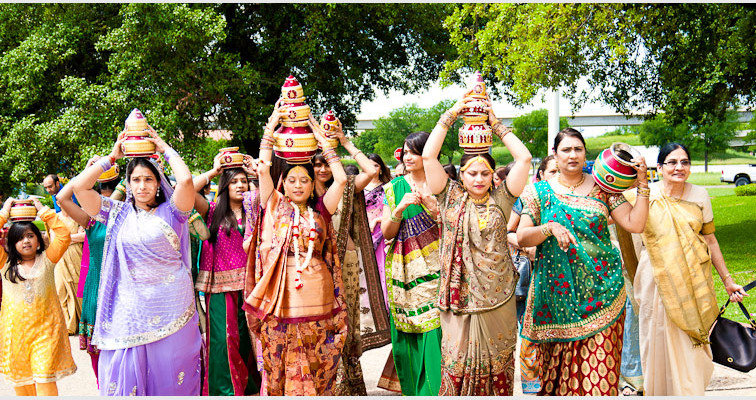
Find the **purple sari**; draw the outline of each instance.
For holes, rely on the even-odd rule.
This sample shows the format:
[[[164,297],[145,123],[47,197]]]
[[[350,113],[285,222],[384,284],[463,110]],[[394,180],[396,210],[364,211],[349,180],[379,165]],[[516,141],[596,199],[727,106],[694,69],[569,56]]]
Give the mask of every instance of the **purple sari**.
[[[371,232],[375,254],[379,272],[384,298],[386,302],[386,307],[388,310],[388,299],[386,283],[385,266],[385,262],[386,254],[384,237],[382,233],[380,223],[377,223]],[[371,191],[364,190],[368,222],[381,217],[383,212],[383,206],[384,192],[383,187],[379,185]]]
[[[189,234],[187,222],[188,214],[177,209],[172,199],[161,204],[151,212],[134,208],[128,195],[125,203],[102,196],[102,207],[99,215],[107,225],[106,247],[102,267],[96,320],[92,342],[101,350],[99,365],[100,395],[179,395],[196,396],[200,394],[200,359],[201,339],[198,325],[190,266]]]

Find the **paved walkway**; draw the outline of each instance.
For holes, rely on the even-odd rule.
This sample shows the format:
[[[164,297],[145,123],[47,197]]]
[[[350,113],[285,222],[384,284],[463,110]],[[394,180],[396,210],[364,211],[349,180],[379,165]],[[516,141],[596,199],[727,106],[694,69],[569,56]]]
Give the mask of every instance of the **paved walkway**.
[[[99,395],[89,356],[86,352],[78,349],[78,337],[70,336],[71,347],[78,370],[75,374],[58,382],[59,394],[65,396],[95,396]],[[714,374],[707,390],[707,395],[722,396],[734,395],[739,396],[756,396],[756,370],[746,374],[715,364]],[[361,359],[364,377],[369,395],[376,396],[390,396],[399,394],[377,388],[377,383],[381,374],[386,360],[391,350],[391,345],[365,352]],[[10,396],[15,394],[13,388],[4,381],[0,379],[0,396]],[[522,396],[519,371],[519,363],[515,362],[515,396]],[[517,351],[519,354],[519,343]]]

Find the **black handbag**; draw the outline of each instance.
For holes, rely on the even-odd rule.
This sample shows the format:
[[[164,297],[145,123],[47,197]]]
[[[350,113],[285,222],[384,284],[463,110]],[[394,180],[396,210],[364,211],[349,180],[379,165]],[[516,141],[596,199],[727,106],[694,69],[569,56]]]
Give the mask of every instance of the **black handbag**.
[[[513,263],[519,274],[519,279],[515,291],[515,297],[516,301],[524,301],[527,297],[531,276],[531,263],[528,257],[517,250],[516,254],[512,258]]]
[[[738,303],[745,317],[750,323],[750,327],[740,323],[727,319],[722,316],[725,310],[730,303],[729,298],[727,302],[721,309],[710,335],[711,348],[713,355],[713,361],[717,363],[734,369],[743,372],[748,372],[756,368],[756,322],[742,303]],[[756,280],[743,287],[746,292],[755,287],[756,287]]]

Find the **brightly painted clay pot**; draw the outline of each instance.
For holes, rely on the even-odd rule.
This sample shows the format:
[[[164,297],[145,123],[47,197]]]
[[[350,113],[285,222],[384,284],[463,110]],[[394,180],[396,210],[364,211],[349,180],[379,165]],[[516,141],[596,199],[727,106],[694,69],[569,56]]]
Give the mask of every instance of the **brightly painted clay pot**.
[[[239,147],[227,147],[219,150],[219,153],[221,153],[220,161],[220,165],[221,169],[238,168],[243,168],[244,154],[238,152]]]
[[[469,86],[469,91],[468,96],[479,99],[485,99],[487,95],[486,89],[486,85],[482,77],[481,72],[477,71],[473,77]]]
[[[631,159],[640,157],[640,153],[630,146],[624,143],[613,143],[610,147],[599,154],[594,164],[593,168],[592,175],[596,183],[604,190],[611,193],[620,193],[630,188],[634,183],[637,177],[637,172],[632,166]]]
[[[297,103],[304,103],[305,99],[304,95],[303,88],[293,75],[290,75],[285,81],[284,85],[282,86],[281,93],[283,98],[283,102],[288,104]]]
[[[276,155],[291,164],[303,164],[309,162],[314,155],[317,149],[317,142],[314,135],[309,127],[290,127],[282,126],[276,131],[275,138],[274,151]]]
[[[339,139],[335,136],[334,136],[333,132],[338,129],[339,121],[335,114],[334,110],[329,110],[323,117],[320,122],[321,127],[325,133],[326,139],[329,143],[330,147],[336,149],[339,145]],[[321,148],[320,143],[318,143],[318,148]]]
[[[482,100],[476,100],[468,103],[467,104],[468,107],[461,109],[460,115],[463,119],[465,124],[471,124],[469,125],[480,124],[485,124],[488,120],[488,112],[483,108],[487,106]]]
[[[492,144],[492,129],[489,125],[483,124],[473,125],[465,124],[459,131],[459,146],[463,149],[466,154],[478,154],[487,153]]]
[[[36,220],[37,211],[32,199],[28,199],[26,200],[17,200],[13,201],[10,212],[10,216],[9,218],[10,222],[30,222]]]
[[[125,123],[126,130],[125,139],[122,149],[126,157],[146,157],[155,154],[155,144],[145,139],[150,135],[145,131],[148,129],[146,120],[142,112],[135,108],[130,114]]]
[[[310,107],[305,104],[296,105],[292,104],[286,109],[286,112],[282,116],[282,121],[307,121],[309,117],[310,113]]]
[[[110,169],[104,172],[98,177],[97,182],[102,183],[109,182],[114,180],[119,179],[119,169],[117,164],[114,164]]]

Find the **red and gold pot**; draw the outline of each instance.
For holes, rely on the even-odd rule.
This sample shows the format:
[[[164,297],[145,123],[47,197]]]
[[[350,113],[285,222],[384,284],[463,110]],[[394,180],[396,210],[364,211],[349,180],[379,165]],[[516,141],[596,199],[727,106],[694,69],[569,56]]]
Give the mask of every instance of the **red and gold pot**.
[[[339,125],[339,121],[335,114],[334,110],[329,110],[322,118],[320,122],[321,127],[325,133],[326,139],[329,143],[330,147],[336,149],[339,145],[339,139],[335,136],[334,131],[338,129]],[[318,142],[318,148],[321,148],[320,144]]]
[[[221,155],[220,160],[220,165],[221,169],[242,168],[244,159],[244,154],[238,152],[239,147],[229,147],[218,150]]]
[[[466,154],[480,154],[487,153],[492,145],[492,128],[486,124],[478,124],[474,125],[466,124],[459,130],[459,146],[463,149]]]
[[[17,222],[30,222],[36,220],[37,210],[32,199],[27,199],[25,200],[14,200],[11,207],[9,220],[14,223]]]

